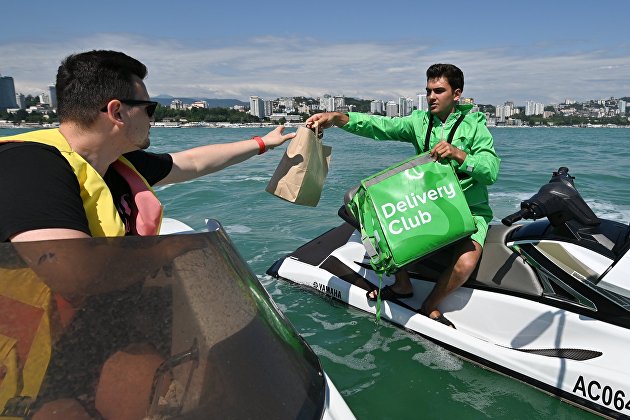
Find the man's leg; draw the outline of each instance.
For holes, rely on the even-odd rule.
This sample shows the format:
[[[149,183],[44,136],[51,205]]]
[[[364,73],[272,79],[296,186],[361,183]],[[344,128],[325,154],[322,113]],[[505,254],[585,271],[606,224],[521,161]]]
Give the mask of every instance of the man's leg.
[[[438,318],[441,314],[437,308],[440,303],[451,293],[466,282],[476,267],[482,253],[482,246],[474,240],[468,240],[456,245],[454,249],[453,258],[451,264],[439,277],[433,289],[423,304],[419,312],[432,318]]]
[[[130,345],[125,349],[114,354],[108,359],[102,369],[95,397],[95,405],[100,414],[106,419],[130,420],[141,419],[146,416],[149,405],[154,376],[158,368],[164,360],[151,345],[143,343]],[[165,382],[158,384],[160,395],[164,395],[169,385]]]

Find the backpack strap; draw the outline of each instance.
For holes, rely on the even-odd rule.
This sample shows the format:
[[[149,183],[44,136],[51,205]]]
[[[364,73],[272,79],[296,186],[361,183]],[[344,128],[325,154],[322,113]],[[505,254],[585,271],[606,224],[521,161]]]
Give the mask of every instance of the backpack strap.
[[[429,121],[425,138],[425,142],[423,151],[425,152],[429,152],[429,147],[431,134],[433,127],[433,116],[430,112],[428,113]]]
[[[462,113],[453,126],[450,132],[447,140],[449,144],[451,144],[457,129],[465,117],[464,113],[463,115]]]
[[[429,147],[431,134],[433,127],[433,115],[429,114],[429,122],[425,138],[424,150],[425,152],[429,151]],[[461,114],[457,120],[450,131],[447,141],[450,145],[451,144],[457,129],[465,117],[465,114]]]

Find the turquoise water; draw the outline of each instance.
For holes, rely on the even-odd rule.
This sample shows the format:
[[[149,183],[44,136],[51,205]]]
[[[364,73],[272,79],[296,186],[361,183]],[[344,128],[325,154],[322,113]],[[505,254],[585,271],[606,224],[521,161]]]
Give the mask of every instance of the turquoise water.
[[[314,208],[293,205],[271,195],[264,190],[284,151],[277,149],[220,172],[187,183],[157,188],[167,216],[179,219],[200,230],[204,229],[204,218],[215,218],[221,222],[244,258],[269,292],[279,308],[284,312],[320,357],[325,369],[358,418],[365,419],[466,418],[562,419],[589,418],[594,416],[521,383],[462,360],[427,340],[385,322],[376,323],[373,316],[348,307],[321,295],[266,276],[265,272],[273,262],[309,240],[340,223],[337,213],[344,192],[365,177],[411,155],[414,149],[408,143],[378,142],[350,135],[337,128],[325,132],[324,142],[334,147],[331,167],[319,205]],[[497,152],[503,158],[499,181],[490,188],[491,205],[497,220],[517,210],[521,200],[534,194],[559,166],[568,166],[578,189],[598,216],[626,222],[630,221],[630,194],[624,170],[630,162],[630,129],[535,128],[491,128]],[[152,151],[167,152],[200,145],[245,139],[267,133],[262,129],[192,129],[151,129]],[[0,135],[11,135],[15,130],[1,130]]]

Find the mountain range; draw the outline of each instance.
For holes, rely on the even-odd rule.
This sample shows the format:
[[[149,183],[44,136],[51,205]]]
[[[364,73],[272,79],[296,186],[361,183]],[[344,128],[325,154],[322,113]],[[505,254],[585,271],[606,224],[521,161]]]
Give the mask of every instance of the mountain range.
[[[200,98],[176,97],[162,94],[151,98],[153,100],[159,103],[164,106],[169,106],[174,99],[179,99],[185,104],[190,104],[197,101],[206,101],[209,108],[225,108],[232,107],[237,105],[244,106],[249,106],[249,102],[245,102],[235,99],[227,99],[205,98]]]

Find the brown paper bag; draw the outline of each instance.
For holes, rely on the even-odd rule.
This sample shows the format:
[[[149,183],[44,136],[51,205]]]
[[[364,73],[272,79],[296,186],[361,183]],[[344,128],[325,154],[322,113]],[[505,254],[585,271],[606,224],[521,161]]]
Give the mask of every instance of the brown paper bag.
[[[311,130],[305,127],[299,127],[296,135],[290,142],[266,189],[269,192],[292,203],[314,207],[318,204],[330,163],[332,147],[321,144],[322,140]]]

